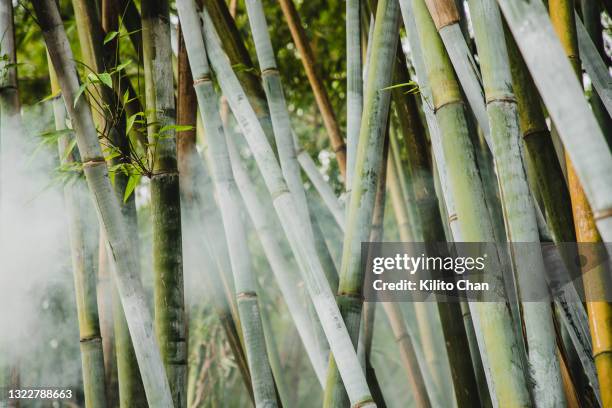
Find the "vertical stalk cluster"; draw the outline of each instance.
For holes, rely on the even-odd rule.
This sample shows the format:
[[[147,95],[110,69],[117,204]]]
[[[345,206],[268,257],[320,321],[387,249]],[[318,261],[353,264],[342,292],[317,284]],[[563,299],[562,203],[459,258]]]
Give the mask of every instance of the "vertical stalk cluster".
[[[300,224],[296,204],[283,179],[281,170],[270,145],[266,140],[264,131],[257,119],[256,115],[230,66],[228,59],[221,49],[220,40],[206,11],[204,17],[204,30],[209,58],[217,76],[220,85],[240,126],[254,156],[267,188],[273,199],[273,204],[301,270],[305,272],[303,277],[334,356],[352,404],[359,404],[370,407],[372,399],[354,348],[338,309],[312,240],[304,240],[304,226]]]
[[[178,3],[180,17],[185,29],[185,40],[191,68],[194,78],[194,85],[207,137],[209,149],[209,161],[213,170],[213,177],[223,220],[233,273],[239,313],[240,314],[251,375],[256,406],[277,406],[274,380],[268,357],[257,295],[256,283],[243,227],[240,218],[239,198],[232,170],[228,148],[225,138],[205,49],[204,42],[201,36],[200,22],[194,0],[183,0]]]
[[[518,247],[512,247],[512,242],[527,243],[539,243],[539,235],[533,202],[530,196],[520,150],[520,133],[516,100],[511,86],[512,82],[509,57],[506,47],[501,15],[496,2],[491,0],[470,0],[477,45],[480,59],[487,103],[494,157],[500,188],[508,241],[519,292],[527,293],[532,290],[546,292],[545,268],[540,248],[536,245],[522,246],[519,254]],[[533,397],[537,405],[553,407],[565,404],[559,365],[556,353],[555,329],[553,325],[550,301],[545,298],[542,302],[522,302],[522,321],[526,339],[530,369],[533,380]]]
[[[434,152],[446,165],[450,194],[454,202],[460,227],[461,239],[467,242],[495,242],[493,230],[484,198],[484,190],[476,168],[473,147],[469,138],[464,106],[449,58],[446,54],[443,43],[437,34],[435,26],[423,0],[400,0],[405,23],[407,27],[414,21],[428,81],[431,87],[433,109],[440,134],[432,133],[432,138],[440,137],[440,141],[432,140],[433,145],[440,143],[441,150],[434,147]],[[470,304],[470,308],[477,322],[481,352],[488,357],[488,378],[495,395],[493,396],[500,405],[529,405],[529,395],[520,356],[517,339],[509,311],[505,304],[477,302]],[[492,282],[502,287],[502,276],[492,268]],[[414,20],[409,20],[413,12]]]
[[[39,23],[53,64],[67,109],[72,122],[87,182],[108,241],[108,248],[115,264],[113,271],[135,349],[149,405],[155,407],[169,407],[173,406],[170,390],[156,339],[153,333],[152,324],[142,286],[136,273],[136,258],[128,241],[127,226],[122,216],[119,203],[113,192],[88,103],[82,97],[75,103],[79,82],[72,52],[56,5],[53,0],[37,0],[32,2]]]

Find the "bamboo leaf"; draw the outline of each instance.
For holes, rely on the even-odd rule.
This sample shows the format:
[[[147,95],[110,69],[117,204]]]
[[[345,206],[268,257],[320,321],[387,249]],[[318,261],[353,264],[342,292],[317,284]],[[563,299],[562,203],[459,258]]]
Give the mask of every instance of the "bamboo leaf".
[[[134,191],[139,182],[141,178],[141,174],[131,174],[128,180],[125,190],[123,200],[124,204],[126,202]]]
[[[103,43],[105,45],[114,39],[119,34],[118,31],[110,31],[105,37]]]
[[[85,83],[81,84],[76,93],[73,105],[75,108],[77,104],[79,100],[79,99],[83,93],[86,89],[88,84],[87,82],[83,82]]]

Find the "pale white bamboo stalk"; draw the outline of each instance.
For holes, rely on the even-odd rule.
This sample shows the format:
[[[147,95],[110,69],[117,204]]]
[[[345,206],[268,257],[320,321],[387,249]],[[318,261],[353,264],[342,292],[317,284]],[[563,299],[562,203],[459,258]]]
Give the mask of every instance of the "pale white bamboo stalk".
[[[293,271],[297,269],[294,264],[287,259],[283,253],[279,240],[275,235],[271,222],[276,216],[260,200],[255,190],[253,182],[241,162],[240,155],[231,137],[225,134],[234,176],[244,204],[257,233],[267,259],[270,265],[295,326],[302,341],[319,382],[323,387],[327,368],[327,356],[322,354],[317,344],[307,309],[300,301],[300,295],[298,291],[298,280]]]
[[[232,170],[228,148],[219,111],[217,97],[213,85],[200,28],[200,20],[196,11],[196,6],[193,0],[178,0],[177,5],[194,82],[194,86],[207,139],[209,159],[225,232],[234,280],[238,306],[255,397],[256,406],[272,407],[277,405],[274,381],[267,351],[262,322],[258,303],[257,288],[244,226],[241,219],[240,198]]]
[[[315,163],[309,154],[304,150],[299,150],[297,154],[297,159],[309,179],[319,194],[326,206],[329,210],[340,229],[344,232],[345,226],[345,214],[341,204],[329,184],[325,180],[319,171]]]
[[[363,104],[362,56],[361,43],[361,21],[360,17],[361,9],[360,0],[346,0],[346,42],[347,86],[347,96],[346,100],[347,108],[347,126],[346,134],[347,140],[347,148],[346,191],[350,192],[351,188],[357,151]]]
[[[337,363],[352,404],[367,407],[374,406],[365,377],[333,295],[325,276],[313,243],[309,240],[304,240],[305,227],[296,214],[297,207],[284,181],[280,167],[251,106],[226,56],[222,50],[219,39],[212,23],[206,12],[204,12],[204,30],[208,53],[213,68],[218,75],[217,79],[241,128],[263,176],[266,185],[272,197],[275,208],[301,270],[306,271],[303,277]]]
[[[57,7],[54,0],[33,0],[32,2],[49,51],[75,132],[86,178],[97,209],[100,222],[105,231],[111,256],[115,264],[113,271],[135,350],[149,406],[164,408],[173,406],[169,385],[155,336],[145,294],[139,278],[136,273],[135,256],[132,252],[132,246],[127,240],[127,228],[121,213],[119,203],[110,182],[106,165],[101,149],[89,106],[83,97],[74,103],[79,87],[79,81],[73,55]]]

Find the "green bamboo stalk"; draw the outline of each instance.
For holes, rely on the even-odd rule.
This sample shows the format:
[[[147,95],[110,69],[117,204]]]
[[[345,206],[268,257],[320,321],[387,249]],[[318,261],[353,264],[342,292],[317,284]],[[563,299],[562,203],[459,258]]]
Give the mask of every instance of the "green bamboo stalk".
[[[549,113],[559,132],[562,141],[573,164],[592,209],[600,233],[604,241],[612,241],[612,194],[612,180],[605,175],[612,173],[612,155],[598,124],[584,97],[582,88],[559,42],[543,4],[539,2],[519,2],[504,0],[497,0],[523,55]]]
[[[363,311],[363,321],[360,327],[360,333],[357,348],[357,353],[361,360],[369,386],[372,391],[373,397],[378,407],[386,407],[386,405],[376,373],[371,362],[371,355],[374,333],[374,328],[377,302],[364,302]],[[383,147],[382,172],[377,187],[374,209],[372,217],[371,230],[369,238],[369,242],[380,242],[383,240],[384,228],[384,217],[386,201],[386,184],[389,153],[389,137],[387,133]],[[364,286],[371,284],[369,279],[366,276]],[[368,253],[368,257],[372,256]]]
[[[548,226],[555,242],[575,242],[575,234],[572,228],[572,216],[569,198],[569,193],[545,119],[536,88],[513,38],[507,34],[507,44],[513,78],[513,88],[518,107],[518,111],[523,138],[531,168],[537,181],[537,190],[542,203]]]
[[[347,167],[347,147],[345,143],[335,114],[328,95],[321,78],[316,69],[316,63],[315,56],[302,24],[293,0],[278,0],[290,30],[293,40],[300,55],[301,60],[311,87],[325,127],[341,173],[344,178],[348,179],[346,167]],[[357,44],[357,54],[359,51],[359,45]],[[358,33],[359,26],[355,25]],[[355,21],[359,22],[358,17]],[[262,67],[262,75],[264,70]]]
[[[181,236],[181,222],[179,180],[176,157],[176,142],[175,133],[172,127],[175,123],[174,83],[172,74],[170,37],[169,4],[166,0],[155,2],[144,2],[142,6],[143,63],[144,67],[147,126],[150,148],[149,152],[153,161],[151,180],[151,208],[153,228],[153,254],[155,313],[155,327],[171,388],[174,403],[177,408],[186,406],[186,360],[187,356]]]
[[[236,288],[236,293],[254,391],[257,406],[277,406],[274,381],[268,357],[258,302],[256,284],[243,226],[240,221],[240,213],[238,192],[232,171],[229,153],[219,113],[203,40],[200,34],[200,22],[194,0],[184,0],[177,3],[181,22],[185,28],[185,42],[194,79],[196,93],[208,142],[209,163],[213,169],[213,178],[219,202]]]
[[[374,33],[371,45],[371,56],[368,74],[356,161],[344,242],[337,301],[353,343],[356,347],[359,334],[362,304],[361,300],[364,276],[360,264],[361,242],[366,241],[370,234],[371,221],[375,202],[377,181],[381,172],[382,153],[391,95],[385,88],[391,85],[394,60],[398,41],[399,23],[399,7],[395,1],[380,1],[377,6]],[[330,367],[325,398],[325,406],[345,406],[340,379],[334,365],[334,360],[330,360]]]
[[[64,185],[64,199],[67,207],[69,236],[70,242],[80,341],[81,357],[85,402],[88,407],[107,407],[105,380],[104,357],[102,346],[96,292],[96,281],[94,260],[96,252],[94,242],[86,236],[85,231],[86,225],[92,220],[93,210],[88,208],[89,203],[83,181],[79,179],[73,184]],[[67,121],[66,108],[62,99],[57,78],[50,63],[49,70],[52,94],[57,95],[53,101],[53,108],[56,130],[65,130]],[[62,135],[58,142],[59,155],[61,164],[65,165],[76,161],[75,154],[69,151],[70,140],[73,135]]]
[[[413,229],[421,232],[419,240],[432,243],[445,241],[445,236],[435,191],[425,135],[419,116],[414,95],[403,95],[400,88],[393,90],[394,101],[401,127],[403,140],[409,156],[406,165],[403,165],[400,157],[396,155],[398,173],[403,173],[403,168],[407,169],[411,183],[409,193],[414,197],[415,207],[415,223],[419,226]],[[440,319],[442,332],[444,337],[448,360],[458,406],[477,403],[478,399],[478,391],[476,379],[471,360],[468,340],[461,317],[462,313],[459,303],[438,302],[437,309]],[[409,78],[405,64],[396,64],[396,81],[403,83],[409,82]],[[399,151],[399,142],[392,137],[393,151]],[[436,308],[432,307],[432,314],[436,313]]]
[[[102,22],[93,3],[81,0],[72,0],[76,19],[79,23],[77,29],[84,63],[98,74],[104,72],[107,66],[114,67],[117,63],[116,58],[117,40],[113,41],[103,49],[103,30],[112,31],[118,28],[117,4],[112,1],[105,0],[102,4]],[[144,391],[122,307],[113,284],[111,291],[117,365],[117,376],[119,384],[119,401],[122,406],[142,406],[146,404]],[[133,196],[124,202],[124,193],[128,178],[121,172],[116,174],[114,188],[119,200],[122,204],[121,209],[129,227],[130,241],[134,247],[134,252],[138,255],[138,231],[136,217],[135,201]],[[127,139],[121,130],[114,128],[109,129],[104,112],[96,111],[94,115],[94,121],[99,129],[107,129],[113,144],[118,147],[124,157],[129,157],[129,147],[127,143]],[[98,87],[99,94],[109,109],[115,112],[119,109],[112,90],[107,87]],[[111,165],[119,164],[124,158],[115,158],[110,161]],[[121,85],[114,84],[114,88],[118,89]],[[101,248],[101,255],[106,253]]]
[[[571,205],[569,193],[550,133],[547,126],[540,102],[540,98],[514,40],[508,34],[506,38],[513,79],[513,89],[517,101],[520,125],[527,154],[526,159],[530,160],[528,169],[533,175],[542,206],[546,216],[547,225],[552,234],[553,241],[557,243],[576,241],[576,236],[572,227],[573,221]],[[575,348],[579,351],[580,359],[587,376],[591,373],[590,378],[595,375],[590,356],[590,352],[581,352],[582,349],[591,349],[590,345],[584,343],[588,338],[588,327],[582,327],[587,324],[585,311],[578,299],[578,293],[568,293],[555,301],[558,310],[562,311],[560,315],[563,323],[567,328]]]
[[[431,133],[432,138],[443,136],[433,144],[440,144],[442,152],[434,150],[436,154],[442,153],[441,160],[446,164],[450,190],[457,213],[460,226],[461,239],[468,242],[494,242],[495,240],[485,201],[483,188],[475,166],[473,148],[469,139],[464,107],[459,89],[448,57],[445,53],[442,41],[436,34],[435,27],[423,0],[413,0],[411,4],[405,0],[400,1],[406,27],[411,25],[409,18],[413,13],[428,82],[431,86],[432,96],[431,101],[440,133]],[[523,373],[522,361],[518,351],[518,341],[507,306],[501,303],[475,302],[470,305],[479,335],[479,345],[486,359],[489,381],[495,394],[491,396],[499,404],[505,406],[520,406],[529,405],[529,395]],[[493,270],[491,280],[497,285],[502,285],[502,276]]]
[[[324,384],[327,356],[321,354],[315,343],[315,335],[311,323],[308,319],[308,311],[304,305],[300,303],[300,297],[297,291],[298,287],[297,277],[290,272],[296,269],[295,265],[289,262],[283,254],[281,245],[272,228],[271,222],[276,216],[271,210],[260,201],[254,189],[254,185],[247,172],[240,161],[240,157],[232,138],[228,135],[226,139],[234,176],[244,204],[257,233],[271,268],[287,305],[288,310],[303,343],[319,382]]]
[[[518,120],[518,108],[511,85],[512,81],[509,58],[505,43],[501,14],[494,0],[470,0],[470,6],[485,88],[495,162],[501,193],[508,242],[540,243],[533,203],[530,196],[520,150],[520,132]],[[552,319],[552,311],[549,298],[539,302],[522,302],[522,317],[528,352],[534,399],[537,406],[555,407],[566,403],[556,352],[555,330]],[[541,251],[537,245],[521,247],[520,254],[511,248],[511,256],[519,291],[542,290],[546,294],[545,269]]]
[[[79,86],[74,60],[56,4],[53,0],[36,0],[32,3],[48,49],[76,135],[77,143],[84,167],[84,172],[108,241],[108,246],[116,266],[113,270],[138,360],[149,406],[156,407],[172,407],[172,400],[162,361],[152,327],[152,323],[148,310],[143,289],[136,273],[136,259],[131,247],[127,243],[127,226],[121,214],[119,203],[114,194],[108,176],[107,168],[99,144],[90,109],[86,101],[81,98],[75,104],[75,99]]]
[[[461,232],[454,200],[450,188],[450,182],[442,148],[440,132],[431,102],[433,98],[431,89],[427,77],[413,14],[411,3],[400,4],[406,8],[407,15],[403,13],[414,65],[419,81],[419,87],[423,110],[430,136],[432,148],[432,160],[435,164],[433,168],[435,175],[434,179],[439,181],[439,186],[435,186],[436,190],[440,190],[441,212],[445,221],[444,225],[448,226],[448,241],[462,241]],[[481,357],[477,338],[480,333],[476,333],[475,325],[467,303],[462,303],[463,320],[471,352],[472,364],[477,377],[480,398],[483,406],[491,406],[491,400],[485,374],[489,371],[486,360]]]
[[[355,163],[363,106],[363,90],[361,36],[361,11],[360,0],[346,0],[346,55],[347,60],[346,64],[347,86],[347,125],[346,123],[347,153],[346,191],[350,192],[351,188]]]
[[[115,346],[117,365],[117,374],[119,389],[119,407],[146,407],[146,398],[135,355],[124,313],[115,285],[113,285],[112,293]],[[117,197],[121,204],[121,211],[128,225],[131,241],[138,260],[140,258],[137,217],[135,198],[133,193],[126,201],[123,197],[130,177],[119,171],[114,178],[114,186]],[[101,29],[106,33],[119,30],[119,13],[117,0],[102,0]],[[87,63],[101,73],[104,66],[113,67],[118,65],[118,38],[106,44],[103,54],[104,65],[100,65],[99,54],[84,56],[88,59]],[[130,146],[128,137],[122,129],[111,129],[112,141],[119,149],[123,157],[118,157],[110,160],[111,165],[125,163],[130,154]],[[102,34],[93,29],[82,28],[85,33],[93,42],[100,43]],[[119,108],[116,99],[112,97],[112,93],[105,90],[103,94],[109,107],[115,111]],[[91,14],[90,23],[93,27],[97,25],[95,10],[88,9]],[[120,80],[113,83],[115,91],[118,95],[123,87]],[[125,126],[125,116],[122,115],[120,126]],[[101,50],[91,50],[97,52]]]
[[[460,25],[461,17],[456,5],[455,0],[426,0],[426,4],[452,63],[454,67],[469,104],[478,124],[483,131],[487,140],[489,140],[490,131],[484,99],[484,95],[481,77],[471,52],[467,44]]]
[[[220,85],[240,126],[264,178],[265,183],[274,200],[273,204],[288,238],[293,252],[301,270],[309,272],[303,277],[335,358],[353,405],[371,406],[371,398],[364,375],[349,337],[312,242],[303,239],[305,230],[296,214],[296,206],[284,182],[278,163],[275,158],[271,146],[267,143],[264,132],[247,98],[221,49],[220,42],[211,20],[205,11],[204,16],[204,31],[210,59],[215,72],[223,74],[217,77]]]

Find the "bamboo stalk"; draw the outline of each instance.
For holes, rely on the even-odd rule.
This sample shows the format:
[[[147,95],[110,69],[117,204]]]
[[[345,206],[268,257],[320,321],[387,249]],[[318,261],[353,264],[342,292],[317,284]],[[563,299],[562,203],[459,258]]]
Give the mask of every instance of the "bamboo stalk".
[[[213,265],[213,272],[208,274],[210,284],[212,288],[214,305],[225,332],[232,351],[251,400],[254,405],[254,395],[248,363],[244,348],[242,332],[237,307],[231,295],[234,291],[233,286],[225,277],[226,273],[231,273],[231,267],[224,233],[220,215],[214,199],[212,181],[201,161],[194,158],[196,185],[194,197],[198,204],[198,217],[203,225],[204,241],[203,249],[205,258],[214,260]]]
[[[254,225],[267,258],[287,306],[314,370],[320,383],[324,383],[327,356],[320,354],[315,342],[315,336],[311,322],[307,319],[308,312],[304,305],[299,303],[300,297],[297,291],[298,285],[297,278],[289,271],[296,270],[295,266],[290,263],[282,253],[281,244],[275,236],[270,222],[276,217],[259,199],[254,189],[254,185],[247,172],[241,163],[239,154],[229,134],[226,139],[235,179],[244,204]]]
[[[235,320],[237,313],[231,313],[234,308],[232,297],[228,296],[230,292],[224,288],[224,278],[226,274],[221,265],[230,270],[227,248],[223,245],[225,237],[219,237],[219,233],[211,231],[212,218],[216,219],[218,211],[214,202],[210,179],[206,173],[196,149],[197,107],[197,100],[182,31],[179,26],[178,71],[177,125],[192,126],[189,130],[177,132],[177,155],[180,183],[182,212],[186,215],[183,224],[184,232],[198,240],[199,228],[203,226],[205,234],[201,248],[204,253],[204,259],[218,260],[212,263],[212,270],[205,274],[210,286],[214,309],[218,316],[246,387],[254,404],[254,398],[247,360]],[[194,227],[190,221],[195,219],[199,221]],[[209,204],[204,208],[203,200]],[[211,237],[215,237],[213,245]],[[209,192],[208,197],[203,197]]]
[[[374,328],[377,302],[365,302],[363,309],[363,322],[360,333],[357,351],[362,361],[369,387],[372,391],[374,400],[379,408],[387,407],[376,373],[371,362],[371,355],[374,333]],[[383,240],[384,228],[384,218],[386,199],[386,184],[389,153],[389,137],[387,133],[383,149],[382,172],[378,182],[369,240],[371,242],[380,242]],[[366,278],[364,286],[370,284],[370,280]]]
[[[602,6],[600,2],[580,0],[580,8],[583,18],[585,30],[588,34],[597,53],[590,59],[598,56],[600,59],[606,57],[602,33],[603,28],[601,22]],[[609,114],[606,114],[606,110],[599,92],[605,93],[600,90],[596,90],[591,95],[590,100],[594,113],[598,120],[610,146],[612,143],[611,137],[612,133],[612,120]],[[577,25],[579,37],[579,46],[582,50],[583,60],[585,55],[584,47],[581,40],[582,36],[579,20],[577,18]],[[608,87],[608,96],[610,91]]]
[[[178,1],[179,15],[185,31],[185,42],[194,79],[194,85],[208,141],[209,162],[213,169],[213,177],[226,234],[226,238],[235,282],[238,307],[240,313],[256,404],[258,406],[277,406],[274,381],[268,357],[259,307],[256,284],[243,226],[240,221],[240,214],[238,192],[232,170],[228,148],[223,131],[203,40],[200,34],[200,22],[193,0]]]
[[[0,52],[2,57],[0,60],[0,69],[2,73],[0,80],[0,114],[2,117],[2,121],[0,129],[0,135],[3,139],[7,139],[9,134],[20,126],[20,105],[17,78],[16,52],[12,2],[8,0],[2,0],[0,3]]]
[[[506,47],[501,15],[495,0],[470,0],[470,5],[485,88],[495,163],[500,187],[508,240],[519,291],[540,290],[546,293],[545,268],[540,248],[536,245],[522,246],[520,253],[514,253],[518,248],[512,248],[512,242],[539,243],[539,236],[533,203],[530,198],[519,145],[520,135],[516,100],[511,85],[510,61]],[[555,332],[549,298],[539,302],[522,302],[522,317],[528,352],[528,356],[533,383],[533,398],[538,406],[555,407],[566,403],[556,351]]]
[[[295,145],[289,116],[283,92],[280,76],[276,62],[274,52],[269,35],[262,3],[258,0],[246,0],[246,6],[252,35],[262,76],[262,80],[268,103],[283,176],[290,191],[298,207],[297,217],[301,217],[306,228],[306,239],[314,239],[310,224],[310,220],[306,197],[301,177],[299,164],[296,159]]]
[[[593,354],[600,384],[600,393],[603,406],[612,406],[612,392],[610,387],[612,364],[612,359],[609,354],[612,350],[612,304],[605,302],[589,302],[588,300],[603,299],[602,294],[612,283],[601,266],[583,275],[584,287],[592,339],[593,339]],[[595,218],[573,164],[567,154],[566,159],[568,174],[568,182],[575,225],[577,242],[599,243],[602,239],[597,229]],[[573,3],[565,0],[550,0],[549,7],[552,23],[564,49],[574,68],[576,75],[581,75],[578,45],[578,36]]]
[[[144,66],[147,126],[150,148],[149,153],[153,161],[151,180],[151,209],[153,228],[153,254],[155,313],[155,327],[170,384],[174,403],[177,408],[186,406],[186,360],[187,356],[181,236],[181,222],[179,180],[176,156],[176,135],[172,127],[175,123],[175,108],[170,39],[169,6],[168,1],[163,0],[158,2],[144,2],[142,7],[143,64]]]
[[[238,71],[236,75],[245,91],[248,98],[262,126],[270,144],[275,150],[275,143],[269,109],[266,103],[265,94],[261,82],[260,74],[255,68],[248,51],[242,39],[238,28],[229,10],[225,0],[203,0],[204,7],[208,13],[221,40],[223,49],[229,58],[231,66],[239,65],[245,68]]]
[[[94,262],[96,252],[94,242],[85,235],[85,227],[92,218],[93,208],[90,212],[87,207],[89,203],[85,195],[85,186],[81,179],[76,182],[64,186],[64,199],[67,207],[69,235],[79,330],[84,396],[87,407],[107,407],[105,383],[104,357],[97,304],[95,267]],[[56,130],[65,129],[67,116],[64,102],[61,98],[58,80],[50,64],[49,71],[52,94],[57,95],[53,102],[53,108]],[[58,142],[58,147],[61,164],[72,163],[76,161],[73,153],[68,152],[70,144],[70,136],[63,135]]]
[[[264,132],[237,79],[220,47],[220,41],[206,12],[204,12],[204,31],[211,64],[217,73],[224,73],[217,77],[220,85],[243,132],[264,178],[265,183],[274,200],[273,204],[288,238],[293,252],[302,270],[308,271],[304,279],[333,353],[338,362],[339,369],[353,405],[371,406],[371,397],[358,360],[333,296],[312,242],[304,239],[304,227],[298,223],[295,204],[282,178],[282,174],[271,147],[266,141]]]
[[[347,173],[347,147],[345,143],[335,114],[323,82],[316,69],[316,60],[305,31],[301,23],[300,17],[293,0],[279,0],[281,8],[290,30],[293,40],[300,55],[304,69],[314,94],[317,105],[322,116],[323,122],[331,142],[331,146],[336,155],[336,157],[341,174],[348,180]],[[357,40],[359,37],[359,16],[352,16],[352,21],[356,22]],[[357,67],[359,71],[352,71],[353,76],[360,77],[359,61]],[[359,44],[353,44],[355,54],[359,54]],[[352,91],[347,90],[347,95]],[[349,6],[347,1],[347,12]],[[353,85],[358,86],[360,82]],[[358,12],[359,7],[355,7]],[[265,71],[262,66],[262,72]]]
[[[489,142],[490,131],[485,104],[481,77],[471,52],[467,44],[460,25],[461,17],[454,0],[426,0],[426,4],[456,72],[476,120]]]
[[[113,285],[112,294],[115,341],[115,347],[117,362],[117,374],[119,389],[119,407],[146,407],[146,397],[139,371],[133,345],[131,341],[123,309],[115,285]],[[114,188],[118,199],[121,204],[121,211],[128,225],[131,242],[138,259],[140,259],[135,195],[131,195],[126,201],[124,197],[129,178],[123,173],[118,172],[115,176]],[[102,0],[101,27],[105,33],[118,30],[119,18],[119,5],[116,0]],[[89,55],[87,63],[94,67],[98,73],[103,72],[103,67],[112,67],[117,66],[118,49],[118,42],[116,38],[107,44],[102,55],[104,65],[100,65],[99,54]],[[111,129],[112,141],[120,150],[123,156],[110,160],[111,165],[116,165],[125,162],[130,153],[130,144],[127,136],[122,129]],[[83,28],[83,35],[88,36],[92,42],[99,43],[104,40],[101,37],[102,33],[92,29]],[[102,95],[109,107],[115,111],[119,109],[116,99],[112,98],[112,93],[105,90]],[[92,26],[97,26],[95,10],[87,9],[91,16],[88,20]],[[120,80],[113,83],[115,91],[119,94],[123,88]],[[125,126],[125,116],[122,116],[120,125]],[[96,49],[91,52],[102,52]]]
[[[612,180],[604,175],[612,173],[612,154],[598,125],[584,97],[581,87],[557,37],[543,5],[539,2],[517,2],[505,0],[497,0],[523,55],[553,121],[554,122],[591,206],[598,229],[604,241],[612,241],[612,212],[608,209],[612,208]]]
[[[468,242],[494,242],[493,228],[490,221],[484,198],[484,193],[474,161],[473,147],[469,140],[465,116],[465,112],[458,85],[455,79],[449,59],[445,54],[442,41],[436,34],[434,24],[423,0],[413,0],[411,4],[405,0],[400,1],[406,27],[415,22],[425,69],[432,92],[432,103],[440,133],[441,141],[436,141],[442,148],[442,152],[434,150],[437,154],[442,153],[441,157],[447,168],[450,190],[456,209],[460,226],[461,239]],[[500,303],[477,302],[469,304],[474,318],[477,322],[480,348],[487,357],[489,379],[496,394],[491,396],[502,406],[521,406],[529,404],[529,397],[518,350],[518,342],[507,306]],[[502,285],[501,275],[496,272],[491,272],[491,279],[497,285]],[[414,21],[408,18],[414,12]],[[432,133],[432,138],[437,137],[437,133]]]
[[[305,149],[301,149],[296,152],[298,162],[300,163],[302,169],[321,197],[326,206],[329,210],[339,228],[344,232],[345,226],[345,214],[342,206],[331,187],[324,179],[312,158]]]
[[[347,60],[346,64],[347,86],[347,127],[346,131],[347,139],[347,156],[346,187],[348,193],[351,189],[354,167],[354,163],[356,158],[360,126],[363,107],[363,92],[361,30],[361,11],[360,0],[347,0],[346,5],[346,48]]]
[[[599,101],[605,109],[608,115],[612,115],[612,80],[609,75],[608,66],[604,61],[596,45],[591,39],[590,35],[580,19],[576,15],[575,19],[578,43],[581,59],[586,71],[591,79],[594,90],[599,97]],[[599,13],[597,17],[599,20]]]
[[[86,178],[97,209],[100,221],[106,232],[110,250],[117,267],[113,269],[136,353],[149,405],[153,407],[172,407],[172,400],[158,347],[152,328],[152,324],[142,287],[137,275],[135,254],[127,243],[127,227],[122,217],[119,204],[113,193],[88,104],[84,99],[79,99],[75,105],[74,101],[79,85],[75,64],[56,4],[53,0],[36,0],[32,3],[53,63],[67,108],[73,124]]]
[[[450,241],[461,241],[462,237],[454,200],[452,193],[441,142],[440,130],[436,120],[431,102],[433,97],[426,73],[413,14],[411,2],[400,5],[406,9],[402,11],[412,54],[412,58],[419,81],[419,87],[423,109],[430,136],[433,154],[432,160],[435,164],[433,169],[439,181],[440,199],[442,201],[441,212],[448,228]],[[485,355],[481,356],[477,338],[483,336],[477,331],[475,322],[466,302],[461,305],[465,328],[471,352],[472,364],[477,377],[480,398],[483,406],[491,406],[491,399],[487,383],[486,374],[490,371]]]
[[[348,211],[347,224],[344,241],[337,301],[353,343],[356,347],[359,334],[362,304],[362,293],[364,277],[360,264],[361,242],[368,240],[376,194],[376,187],[381,170],[383,144],[388,117],[391,94],[382,90],[391,85],[394,60],[398,41],[399,21],[399,7],[395,1],[379,1],[377,8],[373,38],[371,43],[372,51],[367,81],[354,176]],[[344,406],[342,385],[331,359],[325,398],[325,406]]]

